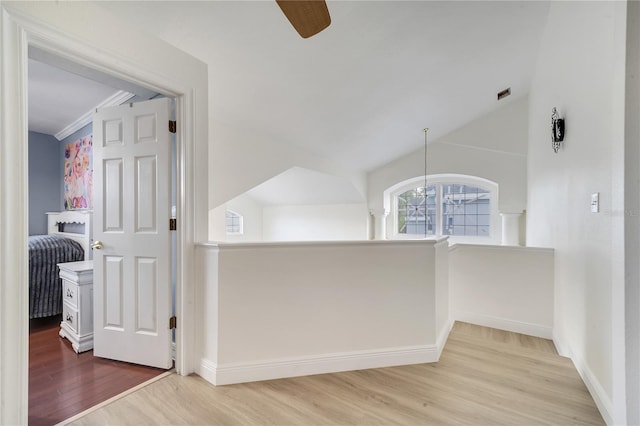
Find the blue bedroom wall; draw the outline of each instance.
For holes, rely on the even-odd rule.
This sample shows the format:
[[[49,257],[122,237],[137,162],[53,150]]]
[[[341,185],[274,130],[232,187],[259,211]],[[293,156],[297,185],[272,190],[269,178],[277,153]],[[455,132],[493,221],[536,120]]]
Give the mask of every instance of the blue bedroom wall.
[[[46,211],[59,211],[63,197],[61,183],[63,178],[62,165],[60,158],[60,143],[52,136],[35,132],[29,132],[28,136],[29,144],[28,155],[29,177],[29,235],[47,234],[47,224]]]

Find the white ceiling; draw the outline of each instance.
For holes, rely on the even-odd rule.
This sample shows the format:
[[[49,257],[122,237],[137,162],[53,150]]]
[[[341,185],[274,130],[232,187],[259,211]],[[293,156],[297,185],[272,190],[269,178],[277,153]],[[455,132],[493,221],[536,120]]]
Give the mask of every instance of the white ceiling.
[[[363,196],[348,179],[298,167],[294,167],[253,188],[246,193],[256,201],[264,205],[309,205],[362,203],[365,201]]]
[[[104,7],[208,63],[210,76],[212,117],[220,122],[270,135],[283,143],[295,144],[343,166],[347,165],[355,171],[368,171],[420,147],[423,140],[423,127],[429,127],[431,141],[498,107],[495,93],[507,87],[512,87],[512,97],[501,101],[501,105],[528,93],[537,54],[539,37],[546,21],[548,1],[328,1],[332,22],[326,30],[308,39],[302,39],[292,28],[275,2],[269,1],[128,2],[103,2]]]
[[[29,51],[28,72],[29,76],[28,91],[29,111],[28,109],[29,130],[55,136],[60,140],[92,121],[93,110],[100,107],[118,105],[130,99],[133,101],[150,99],[158,95],[154,91],[103,73],[94,69],[75,63],[49,52],[30,46]]]
[[[29,82],[29,130],[50,135],[55,135],[60,133],[106,100],[111,98],[120,91],[97,82],[29,58],[28,64]],[[90,116],[86,118],[90,120]]]
[[[423,127],[430,127],[429,138],[431,142],[475,119],[528,93],[537,55],[539,38],[546,21],[549,4],[543,1],[328,1],[332,22],[326,31],[304,40],[295,32],[274,1],[149,1],[104,2],[100,4],[136,27],[156,35],[209,64],[210,114],[213,120],[266,135],[280,143],[296,145],[338,166],[357,173],[371,170],[421,147],[424,140]],[[107,87],[137,91],[121,81],[109,81],[106,87],[89,80],[107,81],[107,77],[94,75],[71,64],[62,64],[43,53],[30,56],[80,75],[71,83],[63,71],[30,61],[30,130],[54,134],[116,91]],[[304,187],[328,179],[295,169],[276,178],[284,186],[307,179]],[[277,191],[267,184],[253,193],[255,197],[273,205]],[[511,86],[512,96],[497,103],[496,92]],[[356,199],[356,195],[337,192],[333,198]],[[345,192],[355,191],[352,184]]]

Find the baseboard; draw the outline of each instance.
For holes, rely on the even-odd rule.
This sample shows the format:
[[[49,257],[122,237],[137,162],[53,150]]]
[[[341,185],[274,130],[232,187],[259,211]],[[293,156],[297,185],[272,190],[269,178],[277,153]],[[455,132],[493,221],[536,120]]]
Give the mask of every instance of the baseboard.
[[[449,335],[453,327],[454,321],[450,319],[441,330],[436,342],[438,353],[437,360],[439,360],[446,343]]]
[[[204,379],[213,384],[218,386],[217,377],[217,364],[207,359],[202,359],[196,373]]]
[[[571,358],[570,350],[569,349],[565,343],[565,340],[561,338],[558,334],[556,329],[554,329],[552,339],[557,351],[559,355],[567,358]]]
[[[243,363],[220,365],[204,358],[201,362],[198,374],[206,380],[216,385],[222,385],[292,377],[385,367],[414,364],[437,362],[441,350],[440,345],[417,346],[385,349],[384,350],[351,352],[277,360],[253,363]]]
[[[613,418],[613,405],[611,400],[595,375],[588,366],[583,358],[575,353],[567,343],[555,333],[553,339],[556,347],[561,355],[570,358],[579,374],[585,384],[606,424],[611,425],[616,424]]]
[[[523,334],[548,339],[553,339],[553,331],[552,327],[538,324],[524,322],[467,312],[458,311],[454,311],[453,316],[455,320],[474,324]]]

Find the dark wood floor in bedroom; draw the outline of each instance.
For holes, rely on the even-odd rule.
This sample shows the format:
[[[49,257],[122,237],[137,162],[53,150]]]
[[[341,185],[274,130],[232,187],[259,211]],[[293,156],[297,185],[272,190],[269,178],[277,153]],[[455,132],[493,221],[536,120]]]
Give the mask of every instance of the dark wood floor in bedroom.
[[[29,353],[29,425],[53,425],[163,373],[163,370],[93,357],[93,351],[76,354],[68,340],[60,338],[58,334],[61,316],[30,320]]]

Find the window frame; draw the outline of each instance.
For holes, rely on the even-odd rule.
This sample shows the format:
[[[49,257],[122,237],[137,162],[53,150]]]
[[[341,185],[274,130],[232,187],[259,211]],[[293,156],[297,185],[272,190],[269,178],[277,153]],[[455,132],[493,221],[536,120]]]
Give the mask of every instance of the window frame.
[[[438,174],[427,176],[427,186],[436,185],[436,221],[434,234],[427,234],[427,239],[432,238],[449,237],[449,241],[453,243],[459,242],[476,243],[492,243],[499,244],[502,232],[500,215],[498,208],[498,184],[486,179],[474,176],[458,174]],[[444,184],[456,184],[474,186],[489,192],[490,208],[489,236],[467,236],[443,235],[442,230],[443,213],[442,208],[442,189]],[[425,182],[425,176],[418,176],[398,183],[387,189],[384,193],[385,210],[389,212],[387,219],[387,230],[391,229],[386,235],[392,239],[425,239],[424,234],[404,234],[398,232],[399,221],[398,216],[398,197],[406,191],[424,186]]]
[[[244,220],[243,215],[233,210],[227,209],[225,211],[225,229],[226,235],[243,235],[244,233],[243,218]],[[239,220],[239,231],[237,232],[231,232],[228,230],[227,219],[227,214],[230,214],[229,213],[236,216]]]

